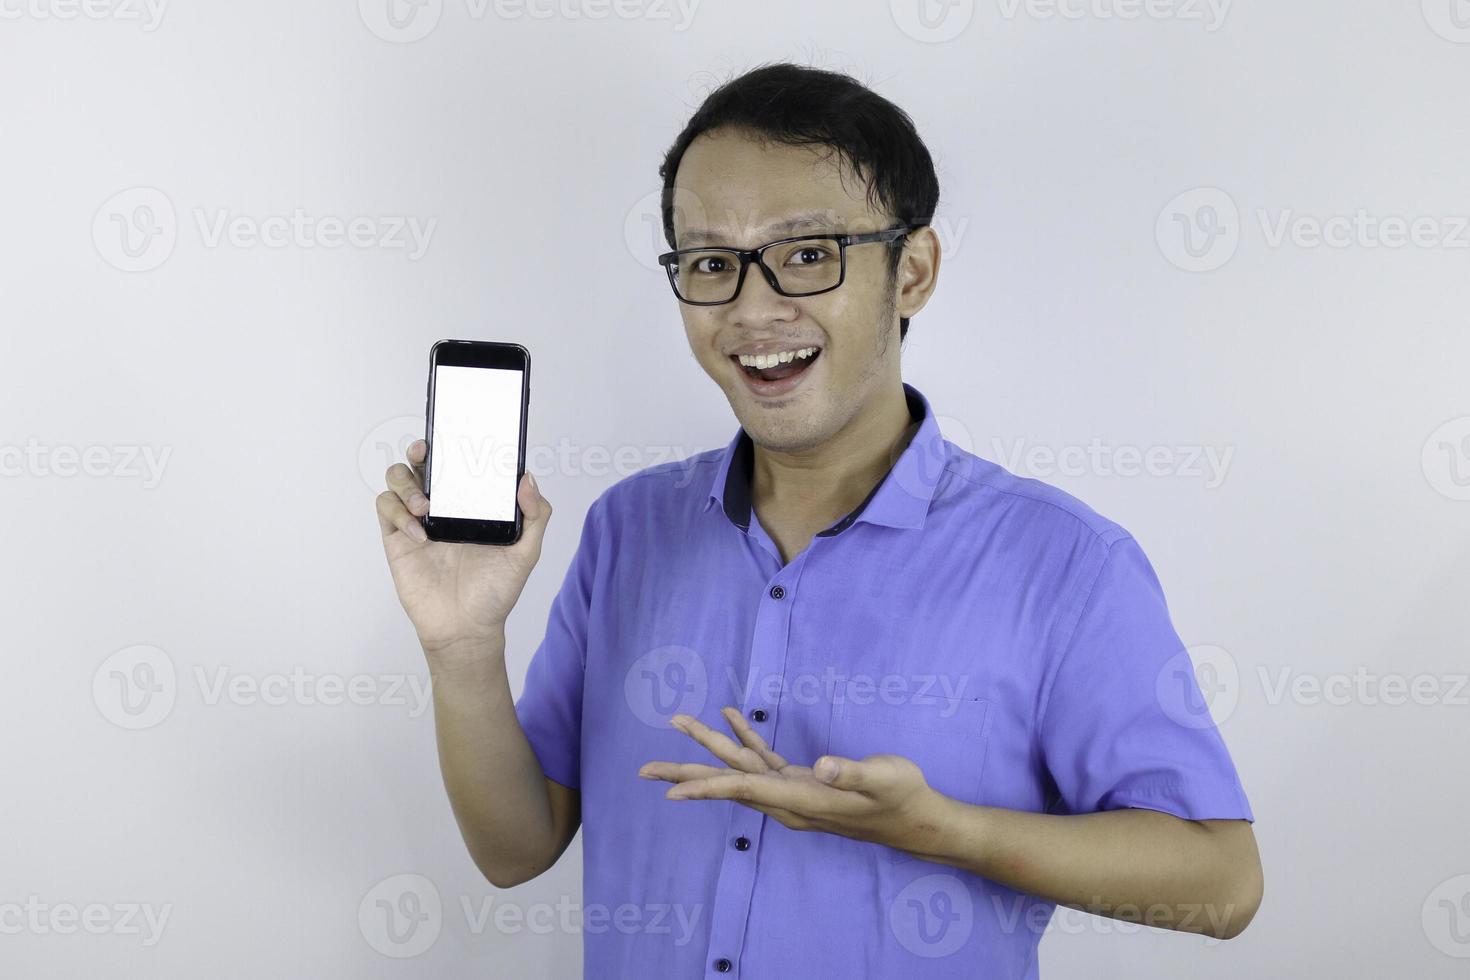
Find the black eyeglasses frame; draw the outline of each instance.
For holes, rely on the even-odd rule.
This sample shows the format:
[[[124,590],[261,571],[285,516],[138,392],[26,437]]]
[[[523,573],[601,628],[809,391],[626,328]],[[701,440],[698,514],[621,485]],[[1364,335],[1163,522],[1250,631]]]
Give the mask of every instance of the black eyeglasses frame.
[[[890,244],[905,237],[922,226],[910,224],[868,233],[854,234],[807,234],[780,239],[752,249],[736,249],[716,246],[680,249],[660,254],[657,260],[664,268],[671,287],[679,301],[691,306],[718,306],[732,302],[739,297],[750,263],[755,263],[770,286],[780,295],[794,298],[818,295],[835,290],[845,283],[846,269],[846,250],[848,246],[879,242]],[[799,241],[831,241],[836,243],[839,255],[839,275],[836,284],[815,290],[802,292],[788,292],[781,287],[775,273],[764,262],[764,252],[770,248]],[[681,254],[713,252],[733,255],[741,264],[733,293],[727,300],[697,301],[686,299],[679,290],[675,266]]]

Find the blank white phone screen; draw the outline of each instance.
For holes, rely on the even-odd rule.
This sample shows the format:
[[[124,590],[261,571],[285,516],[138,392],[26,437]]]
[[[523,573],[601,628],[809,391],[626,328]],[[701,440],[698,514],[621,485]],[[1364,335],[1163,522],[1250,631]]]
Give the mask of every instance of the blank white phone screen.
[[[430,517],[514,522],[520,433],[522,370],[439,365],[435,368],[433,421],[431,434]]]

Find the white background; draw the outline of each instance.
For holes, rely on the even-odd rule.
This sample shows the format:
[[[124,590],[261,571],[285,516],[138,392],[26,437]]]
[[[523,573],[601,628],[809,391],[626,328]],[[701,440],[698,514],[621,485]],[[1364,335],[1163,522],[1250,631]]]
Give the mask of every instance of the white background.
[[[1267,879],[1265,903],[1250,930],[1229,944],[1064,914],[1041,946],[1045,977],[1460,977],[1470,960],[1470,909],[1448,916],[1470,888],[1467,746],[1465,595],[1470,565],[1470,251],[1468,247],[1470,12],[1439,0],[1240,1],[1218,22],[1203,4],[1157,3],[1130,20],[1102,0],[1072,0],[1069,17],[1005,0],[933,4],[930,31],[912,1],[701,3],[688,24],[671,2],[597,9],[430,1],[395,31],[378,0],[176,4],[150,22],[143,6],[68,8],[60,0],[1,3],[0,462],[4,463],[4,804],[0,808],[0,905],[102,906],[100,934],[29,925],[0,933],[0,971],[8,976],[311,977],[576,976],[582,955],[576,930],[467,922],[460,899],[526,911],[580,902],[580,843],[542,878],[504,894],[484,883],[462,848],[438,774],[431,718],[413,698],[426,672],[381,557],[373,499],[394,449],[420,430],[428,347],[444,336],[520,341],[537,362],[527,464],[557,508],[540,563],[510,624],[510,668],[516,692],[592,498],[626,471],[726,444],[736,422],[689,352],[669,288],[655,267],[659,159],[703,94],[731,73],[782,58],[850,71],[911,112],[939,165],[944,262],[935,300],[913,323],[903,362],[957,444],[1073,492],[1136,534],[1161,576],[1180,635],[1210,667],[1215,709],[1254,807]],[[408,876],[413,895],[431,885],[443,909],[422,952],[373,935],[373,909]],[[171,911],[157,943],[120,924],[128,902]],[[1344,240],[1314,245],[1309,222],[1363,214]],[[328,226],[299,236],[271,219],[296,212]],[[1418,223],[1419,243],[1387,248],[1394,221]],[[1393,704],[1396,682],[1438,692],[1425,703]],[[1154,446],[1154,474],[1117,472]],[[366,703],[331,703],[334,680]],[[1220,479],[1190,457],[1229,459]],[[1062,473],[1045,453],[1081,458]]]

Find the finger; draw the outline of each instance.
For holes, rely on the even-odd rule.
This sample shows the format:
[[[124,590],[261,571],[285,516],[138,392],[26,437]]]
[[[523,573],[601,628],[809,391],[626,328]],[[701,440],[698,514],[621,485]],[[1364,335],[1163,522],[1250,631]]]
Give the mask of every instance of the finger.
[[[728,766],[746,773],[762,773],[770,771],[762,756],[754,750],[735,742],[727,736],[710,728],[689,715],[677,714],[671,720],[671,724],[693,738]]]
[[[413,541],[422,543],[427,541],[427,536],[423,527],[415,517],[407,510],[399,496],[393,491],[386,490],[377,496],[376,504],[381,530],[385,539],[400,531]]]
[[[662,780],[676,783],[698,778],[706,778],[730,771],[723,767],[694,763],[651,762],[646,764],[637,773],[641,778]]]
[[[743,744],[759,754],[768,767],[775,770],[784,769],[788,764],[784,758],[770,749],[762,736],[751,727],[742,712],[733,707],[724,707],[722,713]]]
[[[820,825],[813,818],[779,807],[753,801],[741,800],[739,804],[778,820],[786,826],[795,829],[816,829]],[[727,773],[731,770],[714,767],[706,767],[713,773]],[[666,799],[670,796],[666,791]]]
[[[411,514],[422,516],[428,513],[428,499],[423,492],[419,478],[409,466],[403,463],[395,463],[386,470],[385,477],[389,490],[396,494]]]
[[[422,487],[424,480],[424,466],[427,455],[427,444],[425,440],[419,439],[410,444],[407,451],[407,458],[419,482]]]
[[[814,762],[812,772],[815,779],[834,788],[859,792],[870,796],[877,795],[892,787],[898,776],[896,768],[883,756],[870,756],[863,760],[856,760],[825,754]]]
[[[797,829],[812,829],[815,823],[812,819],[782,808],[753,803],[741,803],[745,806],[774,818],[790,828]]]
[[[551,504],[541,493],[533,475],[529,470],[523,473],[517,489],[517,502],[523,515],[521,539],[517,543],[515,547],[529,549],[530,553],[538,557],[545,532],[553,509]]]
[[[808,790],[821,788],[809,785],[805,791],[798,782],[767,773],[726,772],[720,774],[678,783],[667,791],[666,798],[673,800],[692,799],[724,799],[752,805],[776,807],[802,813],[816,811]]]
[[[837,832],[830,824],[816,817],[777,807],[761,804],[741,803],[745,806],[765,814],[777,820],[789,829],[804,831],[829,830]]]

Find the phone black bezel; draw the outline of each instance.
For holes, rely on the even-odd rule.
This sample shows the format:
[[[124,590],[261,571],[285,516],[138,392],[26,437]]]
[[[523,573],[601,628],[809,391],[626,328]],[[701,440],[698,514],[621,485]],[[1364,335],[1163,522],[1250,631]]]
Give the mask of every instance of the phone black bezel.
[[[525,347],[517,343],[461,340],[440,340],[431,347],[425,414],[425,440],[428,447],[424,469],[424,490],[432,498],[431,477],[432,472],[434,391],[436,368],[442,365],[521,370],[522,374],[519,444],[516,477],[517,488],[525,471],[526,436],[530,385],[530,354]],[[516,498],[514,521],[485,521],[469,519],[424,516],[421,520],[429,540],[445,542],[509,545],[517,542],[522,534],[523,514]]]

